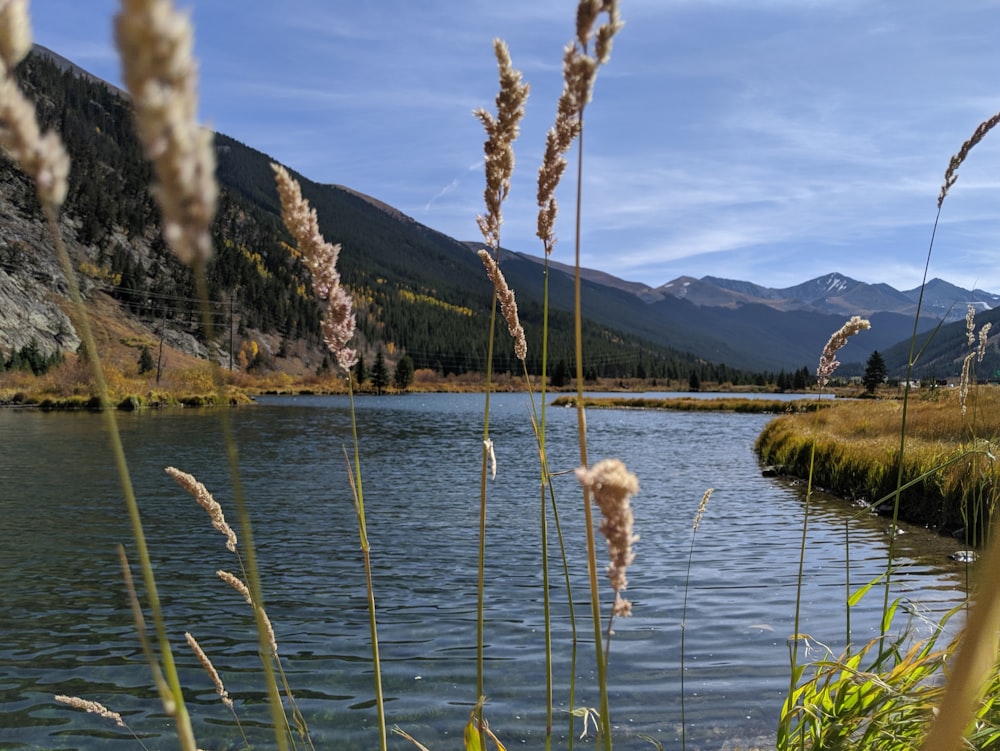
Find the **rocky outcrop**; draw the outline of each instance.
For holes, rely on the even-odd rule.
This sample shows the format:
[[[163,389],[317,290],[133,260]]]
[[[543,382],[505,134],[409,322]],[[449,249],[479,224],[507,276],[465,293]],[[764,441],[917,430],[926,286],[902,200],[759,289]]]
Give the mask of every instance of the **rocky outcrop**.
[[[49,355],[59,351],[74,351],[79,347],[80,338],[65,311],[68,294],[68,286],[59,264],[45,223],[17,206],[11,199],[11,193],[23,187],[17,179],[0,184],[0,351],[6,355],[34,342],[42,354]]]

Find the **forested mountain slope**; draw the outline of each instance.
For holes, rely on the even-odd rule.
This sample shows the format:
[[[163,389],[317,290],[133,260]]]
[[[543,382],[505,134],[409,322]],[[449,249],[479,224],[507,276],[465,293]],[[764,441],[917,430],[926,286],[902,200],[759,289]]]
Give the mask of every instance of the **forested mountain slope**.
[[[237,360],[236,353],[251,340],[258,355],[249,365],[279,369],[316,369],[325,358],[318,335],[319,311],[309,293],[308,275],[289,251],[287,234],[280,223],[269,157],[222,134],[217,134],[218,177],[222,192],[214,233],[216,256],[207,269],[216,316],[215,339],[207,342],[197,327],[190,272],[175,261],[160,239],[157,210],[148,190],[150,172],[134,135],[128,102],[118,90],[93,79],[44,50],[36,49],[17,70],[25,91],[36,102],[41,124],[60,131],[72,159],[69,197],[64,208],[63,229],[89,299],[109,294],[136,323],[154,333],[164,330],[169,343],[197,355]],[[464,245],[416,222],[377,201],[343,187],[319,185],[298,174],[304,193],[318,212],[324,236],[343,245],[340,264],[344,282],[354,295],[359,321],[359,345],[367,358],[382,349],[390,360],[407,353],[417,367],[457,373],[484,369],[492,289],[478,258]],[[34,312],[15,321],[0,316],[0,350],[8,353],[32,341],[46,354],[79,344],[69,319],[61,312],[66,288],[43,227],[31,184],[6,161],[1,162],[0,212],[6,221],[0,241],[0,294],[4,308],[32,304]],[[651,374],[674,372],[686,375],[696,357],[588,320],[584,329],[587,368],[599,374],[625,377],[641,367]],[[540,368],[540,307],[526,293],[518,297],[529,341],[529,369]],[[551,357],[571,360],[572,328],[568,316],[556,312],[550,324]],[[497,346],[496,369],[519,372],[509,346]]]

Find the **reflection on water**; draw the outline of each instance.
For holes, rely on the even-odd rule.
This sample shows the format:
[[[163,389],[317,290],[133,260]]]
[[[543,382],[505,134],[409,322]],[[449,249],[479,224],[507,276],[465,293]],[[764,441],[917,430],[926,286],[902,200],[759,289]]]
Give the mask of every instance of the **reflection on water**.
[[[587,414],[590,457],[621,457],[641,479],[636,505],[637,558],[628,575],[635,616],[615,623],[609,674],[612,712],[622,747],[647,747],[638,734],[652,735],[668,748],[679,747],[680,628],[692,519],[706,487],[716,488],[697,533],[686,622],[686,710],[690,747],[717,748],[725,738],[772,732],[788,678],[787,636],[791,632],[802,515],[801,489],[761,476],[751,445],[768,416],[594,410]],[[100,419],[94,416],[0,411],[4,447],[0,461],[0,700],[3,704],[2,748],[135,749],[135,740],[103,720],[53,704],[56,692],[97,700],[121,713],[150,748],[173,748],[170,723],[157,704],[123,595],[115,545],[133,545]],[[434,749],[457,745],[474,698],[476,565],[483,399],[477,395],[413,395],[358,399],[362,469],[373,559],[388,718]],[[265,596],[290,682],[318,747],[370,748],[377,744],[364,577],[343,453],[351,431],[346,399],[335,397],[270,398],[231,413],[265,584]],[[237,566],[202,510],[162,472],[169,464],[192,473],[208,486],[236,526],[217,412],[186,410],[119,417],[167,618],[201,747],[223,749],[240,737],[210,682],[184,644],[183,631],[192,631],[218,668],[252,740],[268,746],[267,714],[250,614],[240,596],[217,580],[215,570]],[[491,429],[500,470],[489,488],[486,629],[488,717],[505,743],[542,747],[545,727],[538,471],[526,396],[493,395]],[[881,573],[885,558],[885,520],[856,513],[840,501],[818,499],[808,538],[802,629],[837,651],[844,645],[846,576],[855,589]],[[954,544],[919,529],[899,538],[905,566],[895,578],[895,593],[934,618],[961,598],[962,568],[946,559]],[[581,496],[571,473],[555,477],[561,520],[568,544],[582,639],[592,632],[585,592]],[[553,585],[555,674],[560,711],[565,709],[572,653],[565,591]],[[553,470],[570,470],[577,464],[575,411],[551,409],[548,442]],[[577,705],[597,706],[592,649],[583,644],[577,656]],[[853,639],[865,642],[876,633],[880,594],[873,594],[852,612]],[[850,572],[845,569],[845,525],[850,518]]]

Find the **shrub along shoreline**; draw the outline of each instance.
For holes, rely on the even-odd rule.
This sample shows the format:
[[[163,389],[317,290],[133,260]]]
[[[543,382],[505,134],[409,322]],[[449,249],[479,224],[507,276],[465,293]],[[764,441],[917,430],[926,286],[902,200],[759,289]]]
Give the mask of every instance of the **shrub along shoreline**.
[[[911,396],[906,413],[906,437],[900,471],[900,436],[905,408],[900,400],[866,400],[830,402],[830,408],[811,414],[782,415],[767,423],[754,445],[762,463],[781,473],[807,479],[812,462],[813,486],[848,499],[863,501],[882,513],[892,513],[895,489],[900,486],[898,518],[958,536],[972,546],[982,544],[996,505],[1000,477],[993,457],[997,454],[995,429],[1000,425],[1000,389],[984,388],[969,398],[966,412],[963,416],[957,392],[935,391]]]

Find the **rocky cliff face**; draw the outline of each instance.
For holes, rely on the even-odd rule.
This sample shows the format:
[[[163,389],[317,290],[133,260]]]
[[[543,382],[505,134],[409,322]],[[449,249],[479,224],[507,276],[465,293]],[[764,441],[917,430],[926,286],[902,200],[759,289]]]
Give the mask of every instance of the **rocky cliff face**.
[[[77,352],[81,338],[73,321],[69,286],[58,259],[53,239],[32,198],[30,182],[6,163],[0,163],[0,356],[7,357],[33,342],[42,355],[46,356],[59,352]],[[92,314],[115,318],[120,340],[101,344],[121,344],[121,339],[151,343],[156,342],[161,334],[155,321],[148,324],[131,316],[107,295],[108,282],[100,280],[100,249],[77,241],[77,223],[63,216],[60,221],[60,234],[68,249],[80,289]],[[202,359],[211,355],[225,361],[226,353],[218,351],[209,352],[194,334],[176,325],[164,326],[163,339],[167,346]],[[152,264],[149,244],[132,242],[113,234],[109,240],[110,244],[124,246],[137,261]]]
[[[6,355],[33,342],[45,356],[58,351],[75,351],[81,340],[67,314],[68,285],[59,265],[47,227],[39,215],[32,216],[30,209],[20,208],[14,198],[13,193],[20,193],[25,180],[16,176],[0,183],[0,352]]]

